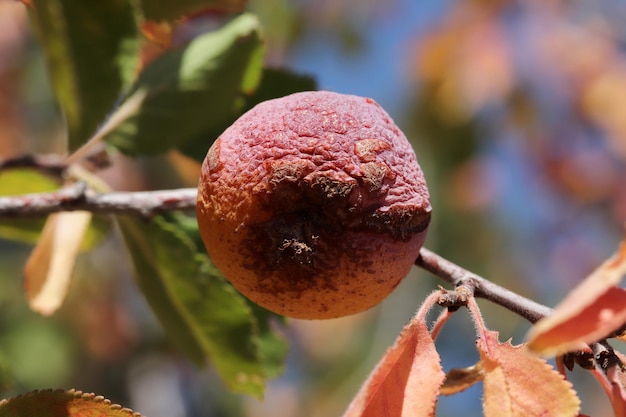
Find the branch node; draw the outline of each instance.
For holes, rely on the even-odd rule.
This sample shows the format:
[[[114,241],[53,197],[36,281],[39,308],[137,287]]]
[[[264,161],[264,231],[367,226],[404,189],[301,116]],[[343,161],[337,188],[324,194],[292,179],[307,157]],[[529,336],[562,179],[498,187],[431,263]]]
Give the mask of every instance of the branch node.
[[[454,291],[449,291],[441,288],[441,294],[437,302],[441,307],[447,307],[450,312],[458,310],[459,308],[467,305],[469,299],[474,296],[475,283],[471,278],[458,283]]]
[[[578,364],[582,368],[588,370],[595,368],[594,354],[589,350],[586,351],[579,351],[567,353],[562,356],[563,364],[570,372],[573,371],[575,365]]]
[[[595,362],[605,373],[611,368],[618,367],[623,370],[624,365],[620,359],[616,354],[612,346],[608,344],[607,340],[603,340],[598,342],[591,345]]]
[[[416,265],[428,271],[447,282],[456,286],[460,284],[472,281],[474,297],[483,298],[495,303],[521,316],[534,323],[552,313],[551,309],[500,286],[459,266],[448,260],[425,248],[422,248],[418,257],[415,262]]]

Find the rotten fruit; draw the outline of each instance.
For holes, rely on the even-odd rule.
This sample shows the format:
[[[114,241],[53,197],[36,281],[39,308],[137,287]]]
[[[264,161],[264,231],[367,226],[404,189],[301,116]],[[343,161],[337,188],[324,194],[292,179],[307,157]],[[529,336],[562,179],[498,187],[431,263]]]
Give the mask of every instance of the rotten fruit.
[[[431,214],[429,195],[423,174],[410,143],[385,111],[370,98],[320,91],[298,93],[261,103],[244,114],[219,137],[210,148],[202,166],[197,205],[197,215],[200,232],[211,259],[228,280],[243,294],[256,303],[276,313],[296,318],[317,319],[340,317],[369,309],[388,296],[408,273],[424,241]]]

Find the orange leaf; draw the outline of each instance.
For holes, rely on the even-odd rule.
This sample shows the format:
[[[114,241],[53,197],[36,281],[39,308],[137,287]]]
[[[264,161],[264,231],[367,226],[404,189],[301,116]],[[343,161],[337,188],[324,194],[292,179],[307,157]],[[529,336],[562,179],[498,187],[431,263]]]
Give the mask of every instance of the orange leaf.
[[[499,344],[497,332],[485,330],[477,345],[480,353],[484,375],[484,413],[486,417],[523,417],[530,416],[557,417],[578,416],[580,401],[569,383],[543,359],[533,355],[523,346],[512,346],[510,342]]]
[[[424,322],[415,317],[402,331],[395,343],[385,354],[348,408],[343,417],[418,417],[434,415],[439,389],[445,378],[434,343]]]
[[[556,355],[580,349],[581,345],[594,342],[610,334],[621,327],[626,320],[626,290],[616,287],[626,272],[626,243],[624,241],[615,255],[601,265],[567,296],[557,307],[552,315],[537,322],[530,332],[528,338],[528,348],[544,355]]]
[[[141,417],[139,413],[135,413],[131,410],[112,403],[103,397],[92,394],[85,394],[79,391],[71,390],[66,391],[60,390],[32,391],[26,394],[0,401],[0,417],[15,417],[34,416],[57,417]]]
[[[92,217],[91,213],[82,211],[51,214],[48,218],[38,242],[26,263],[24,271],[24,286],[30,306],[34,311],[44,315],[50,315],[59,308],[63,301],[68,289],[76,258],[78,254],[82,240]]]

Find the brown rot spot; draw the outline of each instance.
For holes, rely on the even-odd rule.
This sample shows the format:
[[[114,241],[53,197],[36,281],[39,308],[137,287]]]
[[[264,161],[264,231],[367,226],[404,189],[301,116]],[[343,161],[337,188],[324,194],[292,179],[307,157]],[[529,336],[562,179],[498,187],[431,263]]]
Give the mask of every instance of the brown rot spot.
[[[218,138],[209,149],[206,159],[208,164],[209,172],[213,172],[220,168],[220,152],[221,140]]]
[[[284,184],[296,184],[301,181],[304,177],[315,169],[315,165],[311,161],[303,160],[290,161],[282,160],[273,160],[268,163],[269,182],[272,188],[277,188]]]
[[[291,271],[295,277],[304,277],[316,275],[332,265],[332,258],[328,258],[324,252],[320,252],[320,232],[325,234],[332,233],[332,229],[323,223],[324,219],[314,213],[300,212],[294,212],[275,217],[268,221],[253,225],[248,228],[247,239],[247,253],[248,267],[254,269],[260,277],[271,275],[278,271]]]
[[[395,179],[395,175],[386,163],[379,162],[367,162],[362,165],[361,168],[363,175],[362,181],[368,193],[375,195],[380,195],[386,191],[385,180],[391,180]]]
[[[387,142],[381,139],[363,139],[358,141],[354,145],[354,152],[359,158],[360,162],[371,162],[376,160],[377,155],[383,151],[391,149],[391,145]]]
[[[342,172],[330,171],[318,171],[310,174],[305,178],[306,184],[305,194],[309,204],[318,208],[323,211],[330,209],[337,209],[346,208],[349,203],[349,197],[351,193],[357,185],[357,181]]]

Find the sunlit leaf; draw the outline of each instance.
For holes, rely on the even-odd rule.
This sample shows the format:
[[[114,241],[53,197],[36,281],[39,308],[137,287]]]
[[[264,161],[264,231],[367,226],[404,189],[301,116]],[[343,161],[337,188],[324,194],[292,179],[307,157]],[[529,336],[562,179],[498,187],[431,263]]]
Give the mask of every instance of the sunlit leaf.
[[[626,243],[622,243],[616,254],[601,265],[573,290],[568,295],[557,307],[552,315],[538,322],[531,330],[528,337],[528,347],[533,350],[544,355],[554,355],[577,349],[584,343],[591,343],[608,335],[621,327],[626,321],[626,290],[616,286],[622,279],[626,271]]]
[[[0,196],[7,196],[52,191],[60,188],[60,183],[32,169],[9,169],[0,171]],[[0,220],[0,237],[34,244],[38,238],[45,221],[44,219],[10,219],[8,220]]]
[[[258,348],[259,358],[264,369],[264,377],[269,378],[278,376],[283,372],[285,364],[285,359],[288,352],[288,342],[282,334],[278,333],[276,324],[281,325],[285,323],[285,317],[276,314],[265,309],[245,298],[244,299],[252,312],[257,325],[256,327],[257,331],[250,335]],[[170,221],[174,222],[179,229],[185,233],[187,237],[191,239],[197,248],[205,248],[200,234],[195,216],[189,216],[178,213],[171,213],[168,217]],[[212,264],[204,254],[200,254],[200,258],[209,264],[211,273],[222,278],[221,274]]]
[[[439,389],[445,378],[434,343],[424,322],[420,320],[413,319],[402,331],[395,343],[385,354],[350,405],[343,417],[399,417],[434,416]]]
[[[264,49],[258,20],[252,14],[242,14],[219,29],[197,37],[182,49],[164,53],[146,67],[127,97],[105,128],[103,134],[105,140],[125,153],[133,155],[158,153],[184,144],[194,136],[220,125],[234,115],[244,105],[244,96],[253,92],[258,84],[261,74]]]
[[[49,315],[55,312],[61,305],[67,293],[74,267],[84,236],[91,221],[92,213],[83,211],[55,213],[49,216],[40,238],[26,263],[24,270],[24,286],[29,304],[31,309],[43,315]]]
[[[135,413],[131,410],[111,403],[111,401],[95,394],[85,394],[79,391],[71,390],[66,391],[60,390],[44,390],[31,392],[15,397],[0,401],[0,417],[24,417],[28,416],[63,417],[141,417],[139,413]]]
[[[216,12],[229,12],[231,13],[243,11],[247,0],[141,0],[141,2],[146,18],[154,20],[174,20],[186,15],[193,14],[204,10],[208,10]]]
[[[265,377],[265,366],[260,355],[258,343],[259,332],[256,319],[244,298],[228,284],[191,239],[183,230],[183,226],[172,217],[156,216],[149,223],[133,218],[119,216],[119,223],[135,266],[138,284],[171,340],[194,362],[201,366],[209,359],[231,389],[258,396],[262,396]]]
[[[484,397],[483,401],[484,413],[485,417],[522,417],[529,416],[560,417],[577,416],[580,406],[580,402],[570,383],[544,360],[530,353],[524,345],[512,346],[509,342],[501,344],[498,340],[498,332],[484,330],[477,344],[481,359],[484,376]]]
[[[139,65],[139,41],[136,11],[131,0],[113,0],[90,2],[75,0],[33,0],[30,10],[33,24],[41,42],[48,62],[51,81],[58,101],[65,114],[69,136],[69,149],[73,150],[77,148],[93,135],[125,88],[130,84]]]

